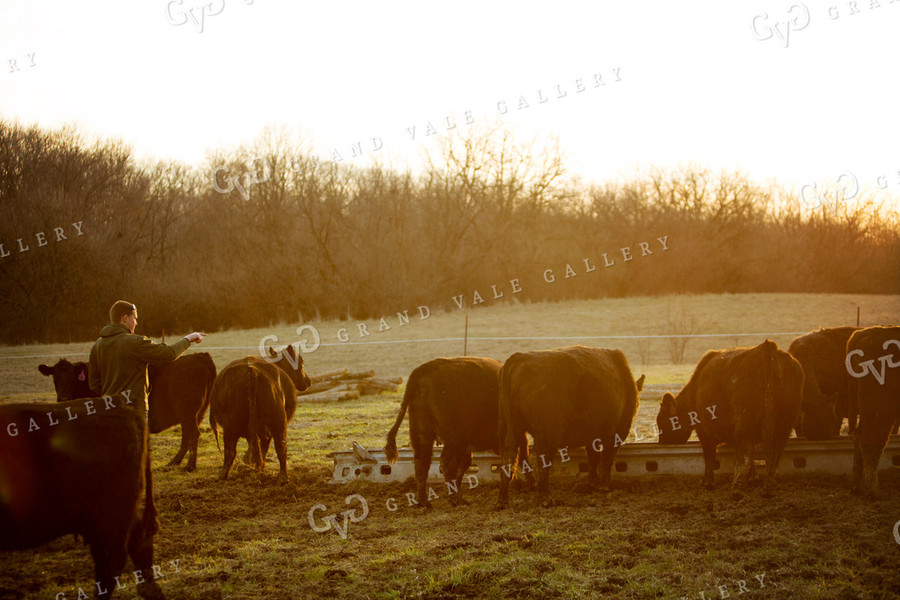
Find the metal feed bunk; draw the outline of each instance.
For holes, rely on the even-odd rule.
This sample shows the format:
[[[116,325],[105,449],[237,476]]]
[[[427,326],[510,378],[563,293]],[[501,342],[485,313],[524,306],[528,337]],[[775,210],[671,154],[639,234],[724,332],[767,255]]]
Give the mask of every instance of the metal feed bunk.
[[[621,477],[648,475],[702,475],[704,471],[703,453],[698,441],[680,445],[664,445],[646,442],[624,444],[618,449],[613,469],[614,476]],[[354,442],[353,450],[329,453],[335,464],[331,483],[338,484],[354,481],[368,481],[379,483],[402,481],[414,476],[413,451],[409,448],[400,449],[398,461],[393,465],[388,462],[382,449],[365,449]],[[833,440],[816,442],[794,439],[789,440],[779,462],[778,474],[812,473],[851,474],[853,461],[853,440],[848,437]],[[498,456],[490,452],[474,453],[472,464],[466,474],[476,475],[480,483],[500,480],[500,461]],[[569,450],[569,461],[563,462],[559,452],[552,457],[552,475],[576,476],[587,471],[588,465],[584,448]],[[891,436],[879,462],[879,470],[900,467],[900,436]],[[717,473],[731,473],[733,463],[733,448],[726,445],[718,448],[716,466]],[[435,447],[428,482],[442,483],[439,460],[442,447]],[[765,465],[765,459],[756,451],[754,463],[759,467]],[[531,468],[539,467],[540,457],[531,455]]]

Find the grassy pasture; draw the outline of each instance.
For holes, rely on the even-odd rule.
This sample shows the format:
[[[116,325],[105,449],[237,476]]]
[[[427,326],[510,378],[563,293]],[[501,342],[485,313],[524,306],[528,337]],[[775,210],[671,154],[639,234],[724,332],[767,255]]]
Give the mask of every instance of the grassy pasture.
[[[262,477],[239,463],[226,483],[215,481],[222,460],[207,426],[202,433],[197,473],[163,466],[178,449],[178,429],[152,437],[155,493],[162,523],[155,549],[165,594],[173,599],[266,598],[694,598],[738,597],[743,580],[746,598],[895,598],[900,596],[900,547],[891,530],[900,518],[900,472],[881,477],[884,499],[866,503],[848,494],[848,476],[785,476],[774,499],[763,499],[757,491],[734,501],[723,477],[715,491],[701,490],[698,477],[615,479],[614,490],[606,495],[581,493],[577,480],[550,476],[558,508],[536,508],[534,494],[512,491],[510,509],[495,512],[496,484],[463,491],[472,505],[453,509],[446,501],[446,488],[437,485],[433,511],[409,508],[405,496],[413,484],[331,486],[329,452],[348,449],[353,439],[368,447],[380,447],[398,409],[400,393],[338,404],[301,404],[289,431],[289,486],[275,486],[274,454]],[[593,340],[588,337],[678,333],[711,334],[798,332],[821,326],[854,325],[859,304],[863,325],[898,323],[900,298],[893,296],[755,294],[577,301],[554,304],[493,304],[489,302],[469,312],[469,337],[578,337],[585,343],[624,349],[635,373],[646,372],[648,384],[686,382],[698,358],[709,348],[759,343],[761,335],[690,338],[681,363],[671,364],[669,340]],[[396,315],[384,315],[392,329],[378,333],[378,320],[366,320],[371,336],[360,340],[356,322],[315,322],[324,346],[305,356],[310,374],[344,366],[406,377],[417,364],[436,356],[462,354],[462,341],[362,345],[337,342],[337,329],[347,327],[352,341],[424,340],[463,337],[463,315],[433,305],[431,318],[397,327]],[[0,598],[77,598],[79,585],[89,594],[94,582],[88,550],[68,536],[31,551],[0,554]],[[35,368],[49,358],[0,359],[0,402],[53,400],[52,385]],[[220,369],[232,358],[253,353],[263,335],[276,334],[283,343],[295,341],[296,324],[265,329],[216,333],[197,349],[246,346],[210,351]],[[318,518],[346,510],[345,497],[355,493],[365,497],[370,511],[365,521],[350,524],[348,537],[312,531],[306,515],[315,504],[325,505]],[[504,359],[514,351],[566,345],[580,340],[469,340],[469,353]],[[1,348],[0,356],[54,355],[82,361],[91,343]],[[647,434],[661,393],[653,388],[642,394],[637,430]],[[121,597],[135,597],[133,578],[126,578]],[[783,348],[795,336],[772,336]],[[59,490],[62,501],[79,490]],[[405,426],[397,441],[409,441]],[[387,509],[392,497],[399,508]]]

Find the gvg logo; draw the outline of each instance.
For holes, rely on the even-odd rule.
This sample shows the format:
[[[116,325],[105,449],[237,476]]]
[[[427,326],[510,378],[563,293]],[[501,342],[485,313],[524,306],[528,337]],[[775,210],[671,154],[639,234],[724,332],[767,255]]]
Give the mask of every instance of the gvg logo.
[[[225,0],[214,0],[210,2],[192,6],[187,9],[184,5],[184,0],[171,0],[166,7],[166,14],[169,24],[173,26],[180,26],[192,22],[197,29],[197,33],[203,33],[207,16],[216,16],[222,13],[225,8]],[[243,4],[248,5],[253,4],[254,0],[243,0]]]
[[[894,524],[893,531],[893,535],[895,540],[898,545],[900,545],[900,520],[899,520]]]
[[[811,19],[809,10],[804,3],[795,3],[789,8],[785,15],[777,19],[772,18],[765,12],[756,15],[751,22],[751,28],[754,38],[759,41],[765,41],[775,38],[784,43],[784,48],[789,47],[791,31],[799,31],[805,29],[810,23]]]
[[[309,353],[313,352],[319,348],[321,344],[321,339],[318,331],[313,325],[305,324],[297,328],[296,332],[298,336],[303,336],[308,333],[311,337],[312,344],[310,340],[304,337],[297,342],[301,352],[305,353]],[[279,351],[277,358],[272,359],[269,351],[271,347],[268,342],[278,343],[278,338],[276,335],[270,334],[263,337],[259,343],[259,348],[260,356],[269,362],[274,363],[282,359],[282,355]],[[296,359],[292,360],[290,354],[286,354],[287,359],[295,370],[297,369]]]
[[[844,172],[836,178],[835,186],[833,190],[820,192],[815,182],[802,186],[801,191],[801,198],[807,209],[813,210],[822,206],[836,205],[856,197],[859,192],[860,188],[857,177],[851,172]],[[833,197],[828,196],[833,193]]]
[[[893,358],[893,354],[886,354],[878,358],[881,364],[880,371],[874,367],[875,359],[871,359],[864,361],[860,361],[861,371],[854,370],[852,363],[852,358],[857,355],[861,357],[865,354],[862,349],[858,349],[850,352],[846,357],[845,364],[849,374],[855,378],[860,378],[864,377],[870,372],[876,379],[880,385],[884,385],[886,369],[886,367],[895,368],[900,367],[900,362],[894,362]],[[894,345],[900,350],[900,340],[894,339],[883,342],[883,349],[887,350],[889,346]]]
[[[317,524],[315,513],[318,511],[323,512],[327,511],[327,507],[322,504],[313,505],[308,513],[308,521],[314,532],[323,533],[333,528],[343,539],[347,539],[349,528],[349,523],[358,523],[364,520],[369,514],[369,508],[366,499],[358,494],[353,494],[345,498],[345,504],[349,506],[355,501],[358,501],[362,510],[359,515],[354,507],[354,509],[345,510],[340,513],[343,517],[343,527],[338,524],[337,515],[333,514],[321,518],[324,524]]]
[[[249,202],[251,191],[251,185],[264,183],[270,180],[272,172],[270,164],[262,157],[255,157],[247,164],[248,168],[247,172],[243,174],[244,180],[243,185],[241,182],[242,175],[230,175],[221,179],[227,184],[227,188],[219,185],[220,180],[219,173],[223,172],[226,174],[230,172],[230,168],[224,165],[217,168],[214,172],[212,177],[213,187],[216,191],[223,194],[227,194],[237,189],[244,200]],[[259,172],[261,166],[261,176]]]
[[[200,34],[204,31],[206,17],[219,15],[225,9],[225,0],[209,2],[198,6],[194,6],[187,8],[183,7],[184,0],[171,0],[166,7],[166,13],[169,24],[175,26],[179,26],[187,24],[189,20],[194,24]]]

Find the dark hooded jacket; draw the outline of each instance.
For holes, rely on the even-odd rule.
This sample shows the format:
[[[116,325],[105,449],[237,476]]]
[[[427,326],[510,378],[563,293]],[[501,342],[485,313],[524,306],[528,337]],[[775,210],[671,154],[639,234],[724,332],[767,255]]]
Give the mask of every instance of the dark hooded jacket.
[[[131,400],[131,405],[146,412],[149,387],[147,368],[148,364],[165,364],[174,360],[184,352],[192,343],[185,337],[171,346],[155,342],[144,336],[130,333],[124,324],[109,324],[101,330],[100,337],[91,348],[89,366],[89,385],[95,392],[112,396],[128,390],[123,396]]]

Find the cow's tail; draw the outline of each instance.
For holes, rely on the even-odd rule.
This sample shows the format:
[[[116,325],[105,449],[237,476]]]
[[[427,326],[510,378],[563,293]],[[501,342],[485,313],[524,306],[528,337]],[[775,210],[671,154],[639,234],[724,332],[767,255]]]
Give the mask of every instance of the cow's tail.
[[[848,402],[847,411],[848,431],[851,435],[855,433],[857,424],[858,416],[859,387],[857,378],[846,372],[848,383]],[[845,357],[850,355],[851,347],[855,346],[859,339],[859,330],[850,336],[844,349],[844,353]],[[845,368],[849,369],[849,366]]]
[[[259,437],[260,439],[260,424],[258,404],[259,372],[251,366],[250,370],[249,413],[248,436],[248,443],[252,463],[260,467],[262,466],[262,458]]]
[[[501,446],[501,465],[511,464],[510,479],[514,476],[516,467],[521,454],[524,458],[524,452],[521,447],[521,440],[520,427],[514,417],[514,410],[511,404],[511,366],[509,362],[500,370],[498,430],[498,435]]]
[[[151,462],[149,442],[149,433],[145,427],[144,433],[146,450],[144,459],[145,479],[145,502],[143,514],[141,520],[141,529],[145,540],[154,536],[157,532],[159,528],[158,515],[153,496],[152,481]]]
[[[215,416],[215,408],[211,406],[209,412],[209,423],[213,434],[216,441],[217,448],[221,453],[221,448],[219,442],[218,429],[218,425]],[[213,393],[216,388],[216,383],[214,382],[209,393],[210,397],[210,404],[212,397]]]
[[[807,412],[814,411],[818,406],[822,405],[823,401],[827,401],[826,395],[822,393],[818,380],[814,363],[815,357],[811,357],[798,351],[794,356],[802,364],[808,364],[812,367],[808,369],[804,369],[804,381],[802,389],[801,404],[801,412]]]
[[[414,370],[409,379],[404,394],[399,413],[394,424],[388,433],[386,444],[384,448],[385,455],[391,464],[397,461],[399,456],[397,448],[396,439],[399,429],[404,419],[405,415],[412,400],[419,393],[419,378],[418,373]]]
[[[849,393],[847,412],[848,430],[849,434],[854,434],[856,429],[858,413],[858,391],[859,389],[857,377],[848,376],[848,395]]]
[[[211,397],[212,387],[217,375],[215,364],[208,353],[203,353],[203,365],[207,372],[207,384],[205,388],[204,396],[202,405],[204,411],[209,405]]]

